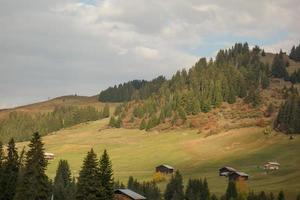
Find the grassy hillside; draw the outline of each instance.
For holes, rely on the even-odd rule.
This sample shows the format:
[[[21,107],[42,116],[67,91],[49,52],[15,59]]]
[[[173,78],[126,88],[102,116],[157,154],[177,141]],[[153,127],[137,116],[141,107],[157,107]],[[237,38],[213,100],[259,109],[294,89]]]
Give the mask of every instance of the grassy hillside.
[[[98,97],[96,96],[89,97],[85,96],[80,96],[68,95],[70,96],[65,96],[59,97],[46,101],[22,106],[14,108],[8,109],[4,109],[0,110],[0,118],[7,116],[7,114],[13,111],[23,112],[35,114],[33,113],[48,112],[49,112],[53,110],[55,106],[92,106],[101,109],[103,108],[105,104],[98,101]],[[111,103],[109,104],[111,108],[114,108],[116,104],[115,103]]]
[[[254,190],[277,191],[281,189],[285,190],[289,196],[295,196],[296,192],[300,192],[300,171],[299,173],[300,159],[299,155],[300,149],[300,138],[298,137],[290,141],[286,135],[277,133],[273,133],[269,136],[263,135],[263,128],[253,127],[235,129],[210,136],[203,134],[198,134],[197,131],[188,129],[182,130],[170,130],[163,132],[146,132],[134,129],[104,129],[109,120],[105,119],[80,125],[54,133],[43,138],[47,152],[53,152],[56,156],[55,160],[51,161],[47,172],[50,177],[53,178],[59,159],[66,159],[70,162],[73,173],[77,176],[81,166],[83,157],[92,146],[99,155],[105,148],[109,151],[113,164],[115,179],[125,182],[130,174],[140,180],[151,180],[154,173],[154,167],[159,164],[165,163],[173,166],[178,169],[183,173],[185,180],[190,177],[207,177],[212,191],[220,194],[224,192],[226,187],[226,178],[218,176],[218,168],[224,165],[228,165],[250,174],[249,187]],[[277,161],[281,163],[281,170],[267,174],[259,168],[263,163],[268,161]],[[19,148],[28,143],[18,143]],[[165,183],[159,184],[163,188]]]

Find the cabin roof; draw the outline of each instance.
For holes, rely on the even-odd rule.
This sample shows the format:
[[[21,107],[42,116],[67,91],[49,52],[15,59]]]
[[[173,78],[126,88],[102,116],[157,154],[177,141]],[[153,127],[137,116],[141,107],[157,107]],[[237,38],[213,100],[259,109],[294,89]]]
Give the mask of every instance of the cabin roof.
[[[115,190],[115,193],[120,193],[125,195],[135,200],[142,200],[146,199],[145,197],[129,189],[119,189]]]
[[[281,165],[277,162],[267,162],[266,165],[275,165],[279,166]]]
[[[44,155],[49,156],[54,156],[54,154],[53,153],[45,152]]]
[[[219,170],[223,169],[227,169],[229,171],[236,172],[237,170],[233,168],[228,166],[223,166],[225,167],[221,167]]]
[[[231,173],[232,174],[236,174],[240,176],[247,177],[249,177],[249,175],[243,172],[236,171]]]
[[[162,166],[169,169],[174,170],[174,168],[172,166],[164,164],[158,166],[156,167],[161,167]]]

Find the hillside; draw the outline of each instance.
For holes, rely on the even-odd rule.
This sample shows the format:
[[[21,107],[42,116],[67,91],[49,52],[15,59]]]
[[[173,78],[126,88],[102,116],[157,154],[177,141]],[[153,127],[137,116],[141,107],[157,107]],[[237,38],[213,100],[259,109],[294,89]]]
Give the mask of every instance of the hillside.
[[[43,112],[49,112],[53,110],[56,106],[94,106],[98,108],[101,108],[105,105],[103,104],[97,100],[97,96],[88,97],[86,96],[79,96],[69,95],[67,96],[63,96],[52,99],[45,101],[27,105],[21,106],[15,108],[5,109],[0,109],[0,118],[7,116],[7,114],[14,111],[21,112],[31,113],[31,114]]]
[[[218,168],[224,165],[229,165],[250,174],[249,188],[259,191],[261,190],[278,192],[280,189],[284,189],[288,196],[294,197],[299,190],[299,186],[300,173],[298,169],[300,162],[299,156],[300,138],[297,137],[293,140],[289,140],[288,136],[274,132],[268,135],[263,134],[264,129],[256,126],[233,129],[229,131],[222,131],[218,134],[208,137],[204,134],[200,134],[195,130],[190,129],[180,130],[171,130],[160,132],[155,131],[147,132],[134,129],[105,129],[108,119],[82,124],[63,130],[57,132],[53,134],[43,137],[45,143],[46,151],[55,154],[55,160],[51,161],[47,171],[48,175],[53,179],[59,159],[67,159],[70,163],[73,174],[77,177],[84,156],[92,146],[99,155],[105,149],[107,149],[111,157],[113,164],[115,179],[123,182],[127,181],[128,176],[132,175],[140,180],[151,180],[154,173],[154,167],[162,163],[171,165],[180,170],[183,174],[185,181],[191,177],[196,178],[207,177],[211,190],[219,195],[224,192],[227,184],[226,178],[218,176]],[[267,174],[260,168],[266,161],[278,161],[281,165],[280,170]],[[28,143],[19,143],[18,145],[19,149]],[[166,182],[162,182],[159,187],[164,188]]]

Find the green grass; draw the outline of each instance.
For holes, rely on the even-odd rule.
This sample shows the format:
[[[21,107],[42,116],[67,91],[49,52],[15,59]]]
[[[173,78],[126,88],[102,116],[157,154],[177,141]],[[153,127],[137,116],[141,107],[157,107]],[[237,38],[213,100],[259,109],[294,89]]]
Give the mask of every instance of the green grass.
[[[263,129],[254,127],[233,130],[208,137],[204,137],[195,130],[170,130],[166,132],[148,132],[132,129],[107,129],[98,131],[107,124],[107,119],[85,124],[81,124],[71,128],[59,131],[54,134],[44,137],[46,151],[54,153],[57,158],[49,163],[47,173],[53,179],[59,159],[68,159],[74,174],[78,175],[83,159],[89,149],[93,147],[99,157],[105,148],[107,149],[112,159],[115,179],[126,183],[128,177],[132,175],[140,180],[151,180],[154,173],[155,166],[161,164],[168,164],[173,166],[181,171],[186,181],[189,178],[202,178],[206,177],[212,191],[220,195],[225,191],[227,182],[226,178],[218,176],[218,168],[224,165],[228,165],[250,174],[250,179],[248,183],[249,188],[258,191],[263,190],[276,192],[283,188],[289,197],[294,197],[300,190],[300,173],[299,169],[300,163],[300,137],[290,141],[286,135],[273,133],[271,136],[266,136],[262,133]],[[277,161],[281,163],[280,170],[267,174],[257,167],[268,161]],[[18,143],[19,147],[26,145],[28,143]],[[159,187],[164,188],[165,183],[161,183]]]

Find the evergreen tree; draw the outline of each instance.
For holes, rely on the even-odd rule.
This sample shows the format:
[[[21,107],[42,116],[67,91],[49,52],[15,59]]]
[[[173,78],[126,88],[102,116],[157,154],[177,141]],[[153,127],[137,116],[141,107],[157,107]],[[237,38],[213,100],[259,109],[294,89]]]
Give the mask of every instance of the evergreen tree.
[[[110,111],[109,106],[110,105],[106,104],[105,105],[102,112],[102,116],[105,118],[109,117],[110,115]]]
[[[237,191],[236,184],[234,181],[230,181],[229,180],[228,185],[226,192],[226,200],[232,200],[236,199],[238,195]]]
[[[285,196],[283,191],[280,191],[278,195],[278,196],[277,200],[285,200]]]
[[[106,150],[104,150],[102,157],[100,158],[99,175],[99,179],[101,180],[102,188],[103,186],[104,198],[106,200],[113,200],[114,196],[114,184],[112,167],[111,160],[110,162],[109,156]]]
[[[182,177],[179,171],[176,171],[175,175],[173,176],[167,185],[164,195],[165,200],[172,200],[176,198],[176,200],[184,200],[183,184]]]
[[[72,183],[70,167],[67,161],[68,160],[60,160],[56,171],[56,175],[54,181],[53,191],[53,195],[55,200],[73,200],[75,199],[74,190],[74,184]]]
[[[83,162],[83,165],[79,173],[79,176],[77,186],[76,199],[79,200],[104,200],[104,190],[99,179],[99,171],[97,157],[92,148],[87,154],[87,155]]]
[[[13,199],[15,195],[18,177],[19,172],[18,153],[16,148],[15,145],[14,139],[11,139],[8,144],[7,153],[6,164],[5,162],[3,173],[4,180],[3,180],[5,188],[3,194],[2,192],[3,197],[8,200],[12,200]]]
[[[285,78],[283,79],[287,80],[289,76],[287,71],[286,68],[285,63],[283,57],[283,53],[281,52],[278,54],[276,54],[273,60],[272,67],[272,75],[276,78]]]
[[[16,195],[14,200],[48,200],[50,197],[51,188],[50,183],[47,176],[46,177],[45,171],[47,166],[47,162],[44,156],[44,145],[38,132],[34,133],[29,145],[29,149],[26,155],[26,162],[25,166],[23,179],[17,187]]]

